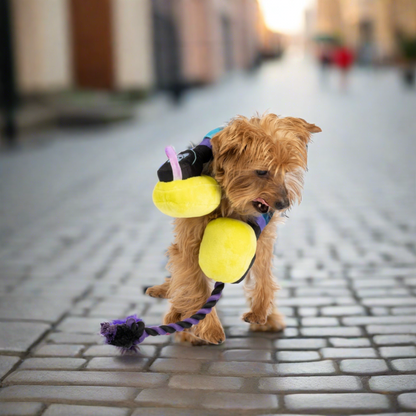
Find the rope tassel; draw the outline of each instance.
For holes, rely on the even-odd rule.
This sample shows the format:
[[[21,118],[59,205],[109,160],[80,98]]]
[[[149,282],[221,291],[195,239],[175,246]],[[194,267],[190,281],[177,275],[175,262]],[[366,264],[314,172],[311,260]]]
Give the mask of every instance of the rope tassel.
[[[164,325],[150,327],[146,327],[144,322],[135,315],[130,316],[123,320],[114,320],[110,322],[101,323],[101,327],[100,334],[105,337],[106,343],[120,348],[122,353],[131,352],[137,352],[141,343],[149,336],[167,335],[182,331],[196,325],[210,313],[221,297],[224,287],[224,283],[216,282],[213,291],[205,304],[191,317],[175,323]]]

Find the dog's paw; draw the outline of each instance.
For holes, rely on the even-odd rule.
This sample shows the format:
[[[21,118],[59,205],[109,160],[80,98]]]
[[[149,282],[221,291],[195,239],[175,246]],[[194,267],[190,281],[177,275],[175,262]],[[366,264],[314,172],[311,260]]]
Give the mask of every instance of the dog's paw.
[[[163,285],[158,285],[160,286],[154,286],[147,289],[145,293],[147,295],[156,298],[167,298],[167,293],[166,288],[163,287]]]
[[[264,325],[266,324],[267,320],[267,316],[265,315],[259,315],[251,311],[244,314],[243,313],[242,319],[246,322],[251,324]]]
[[[284,330],[286,326],[284,321],[284,317],[282,314],[278,313],[273,313],[267,317],[267,319],[266,323],[261,325],[257,324],[251,324],[250,326],[250,330],[256,332],[277,332],[282,331]]]
[[[183,331],[175,334],[175,338],[176,342],[183,343],[191,343],[192,346],[198,346],[209,345],[209,343],[208,342],[198,338],[194,336],[191,332],[187,332]]]
[[[208,326],[194,327],[193,334],[199,339],[205,341],[210,344],[220,345],[224,342],[226,337],[223,329],[221,325],[206,325]]]

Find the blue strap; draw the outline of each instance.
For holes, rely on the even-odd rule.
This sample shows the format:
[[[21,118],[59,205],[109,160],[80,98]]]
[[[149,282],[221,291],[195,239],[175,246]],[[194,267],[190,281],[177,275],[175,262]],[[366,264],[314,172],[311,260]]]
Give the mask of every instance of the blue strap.
[[[219,127],[217,128],[212,130],[204,136],[204,138],[208,138],[210,139],[216,134],[222,130],[223,130],[223,127]]]

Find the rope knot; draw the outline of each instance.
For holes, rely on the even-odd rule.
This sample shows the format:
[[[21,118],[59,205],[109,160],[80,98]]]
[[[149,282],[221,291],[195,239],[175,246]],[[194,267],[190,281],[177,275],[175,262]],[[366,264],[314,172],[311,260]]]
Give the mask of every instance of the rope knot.
[[[101,323],[101,327],[100,334],[105,337],[106,343],[120,348],[123,353],[130,351],[133,352],[137,352],[139,344],[145,339],[147,335],[145,332],[145,323],[135,315],[127,317],[125,320],[113,320],[115,321]]]

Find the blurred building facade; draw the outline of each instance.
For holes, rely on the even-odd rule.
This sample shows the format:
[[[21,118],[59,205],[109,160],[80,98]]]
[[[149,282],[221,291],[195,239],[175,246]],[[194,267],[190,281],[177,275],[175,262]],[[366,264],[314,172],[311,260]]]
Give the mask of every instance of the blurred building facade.
[[[411,38],[416,36],[416,1],[412,0],[317,0],[316,7],[316,15],[315,34],[321,36],[333,36],[340,39],[357,52],[359,58],[363,60],[375,60],[379,62],[388,62],[396,58],[399,52],[398,37],[400,35]]]
[[[21,94],[33,94],[82,88],[114,91],[186,88],[190,86],[216,82],[233,69],[251,69],[265,52],[272,52],[281,47],[279,35],[270,33],[265,26],[257,0],[35,0],[11,0],[17,86]]]

